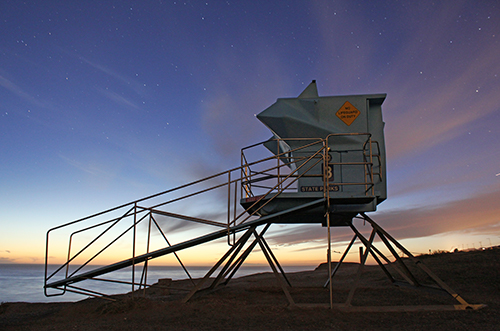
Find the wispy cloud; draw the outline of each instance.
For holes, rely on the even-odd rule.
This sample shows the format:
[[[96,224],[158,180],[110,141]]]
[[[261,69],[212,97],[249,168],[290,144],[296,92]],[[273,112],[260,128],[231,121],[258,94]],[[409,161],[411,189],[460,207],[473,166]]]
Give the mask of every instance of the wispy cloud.
[[[1,75],[0,76],[0,85],[12,93],[16,95],[22,99],[36,106],[42,107],[45,108],[50,108],[50,107],[47,103],[42,102],[13,82],[5,77]]]
[[[59,157],[67,164],[81,171],[85,176],[83,177],[86,182],[99,189],[108,188],[117,177],[120,167],[117,162],[106,163],[106,158],[96,158],[96,156],[88,157],[83,161],[81,161],[59,154]]]
[[[207,90],[208,96],[203,102],[201,113],[201,126],[213,142],[215,149],[221,156],[226,157],[245,146],[260,140],[267,139],[270,132],[266,134],[267,130],[254,116],[275,102],[276,98],[286,96],[293,84],[289,81],[286,68],[281,64],[280,57],[274,50],[266,45],[264,39],[261,45],[256,45],[240,54],[246,57],[235,56],[226,52],[220,52],[214,60],[218,74],[203,83],[208,86]],[[245,61],[244,70],[240,64]],[[221,50],[226,48],[221,46]]]
[[[379,213],[370,216],[374,220],[394,237],[399,240],[411,238],[418,238],[453,232],[457,232],[473,234],[500,234],[500,204],[500,187],[493,190],[472,196],[468,199],[450,202],[434,208],[418,208]],[[304,243],[313,243],[317,241],[324,241],[326,237],[326,229],[318,225],[303,225],[276,231],[267,237],[275,244],[292,246]],[[333,242],[346,242],[352,238],[352,232],[347,228],[333,228],[332,235]]]
[[[424,152],[437,145],[448,142],[466,133],[475,122],[500,109],[500,95],[497,90],[498,80],[493,73],[500,72],[500,64],[497,59],[498,45],[494,42],[481,43],[481,47],[474,47],[473,57],[465,48],[470,48],[474,44],[450,40],[450,34],[457,38],[478,38],[470,28],[462,35],[456,35],[457,22],[452,17],[459,17],[458,12],[463,9],[459,2],[456,6],[442,10],[436,10],[428,20],[429,24],[418,24],[419,29],[408,35],[411,39],[398,54],[393,65],[381,85],[391,90],[387,102],[385,117],[388,124],[386,133],[390,147],[390,156],[394,158]],[[456,15],[448,11],[454,11]]]
[[[451,140],[466,133],[466,128],[470,128],[474,122],[498,110],[500,102],[500,95],[491,86],[493,77],[489,74],[490,70],[500,71],[500,64],[490,54],[477,54],[480,58],[463,71],[460,76],[448,82],[447,86],[436,87],[425,96],[415,103],[408,101],[408,95],[396,95],[391,101],[393,111],[390,112],[389,123],[386,134],[389,140],[391,157],[395,158],[427,150],[437,145]],[[475,85],[480,85],[484,87],[480,90],[470,83],[476,82],[481,81]]]
[[[78,169],[91,175],[97,176],[101,176],[103,175],[105,176],[110,175],[103,168],[98,166],[94,164],[88,164],[72,159],[69,158],[63,155],[59,155],[61,159],[65,161],[68,164]]]
[[[92,67],[109,76],[112,77],[124,85],[131,89],[137,94],[142,97],[146,97],[147,93],[145,87],[143,83],[137,80],[121,74],[104,65],[98,63],[90,60],[78,54],[78,59],[79,59]],[[74,54],[66,52],[68,54],[74,55]]]
[[[118,82],[122,85],[130,88],[133,92],[142,97],[147,97],[148,93],[144,83],[132,77],[125,75],[114,70],[108,66],[102,64],[96,61],[91,60],[77,53],[71,52],[62,47],[56,46],[58,50],[74,58],[79,60],[102,73],[112,78]]]
[[[0,264],[5,263],[15,263],[16,261],[16,259],[8,258],[4,257],[0,257]]]
[[[500,223],[500,206],[498,202],[500,198],[500,187],[495,190],[481,193],[466,199],[450,202],[438,207],[430,209],[418,208],[408,210],[383,213],[376,216],[379,224],[387,229],[396,236],[400,238],[415,238],[456,231],[465,231],[478,233],[484,231],[485,228],[493,228]]]
[[[128,108],[136,109],[140,109],[140,107],[130,100],[122,95],[103,88],[97,88],[97,91],[104,96],[120,105],[124,106]]]
[[[390,186],[390,198],[414,193],[430,195],[434,192],[451,191],[455,188],[460,187],[464,187],[469,193],[471,184],[478,183],[484,184],[491,181],[493,175],[498,168],[497,164],[490,162],[486,162],[476,154],[472,153],[466,154],[447,155],[446,161],[434,162],[433,157],[426,157],[418,162],[419,167],[413,167],[405,164],[406,168],[394,166],[405,177],[397,180],[396,185]],[[500,156],[500,152],[489,154],[490,159],[494,160]],[[389,176],[395,176],[394,173],[389,173]],[[479,154],[484,153],[480,149]],[[450,193],[448,196],[453,197]]]

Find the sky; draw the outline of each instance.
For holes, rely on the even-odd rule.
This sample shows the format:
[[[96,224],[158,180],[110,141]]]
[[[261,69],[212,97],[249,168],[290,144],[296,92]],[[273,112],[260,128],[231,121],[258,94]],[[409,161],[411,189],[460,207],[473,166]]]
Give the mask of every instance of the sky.
[[[282,97],[296,97],[315,78],[320,96],[388,93],[383,105],[388,171],[388,198],[371,217],[414,253],[500,245],[500,7],[497,1],[163,1],[2,1],[0,5],[0,263],[43,263],[47,229],[240,165],[240,148],[268,139],[271,133],[254,116]],[[314,264],[325,260],[325,229],[319,226],[303,225],[292,227],[277,227],[266,235],[275,253],[287,263]],[[187,257],[192,263],[203,264],[217,259],[227,248],[223,241]],[[352,235],[344,229],[333,229],[334,259]],[[197,235],[193,226],[183,228],[187,237]],[[263,262],[262,256],[251,261]]]

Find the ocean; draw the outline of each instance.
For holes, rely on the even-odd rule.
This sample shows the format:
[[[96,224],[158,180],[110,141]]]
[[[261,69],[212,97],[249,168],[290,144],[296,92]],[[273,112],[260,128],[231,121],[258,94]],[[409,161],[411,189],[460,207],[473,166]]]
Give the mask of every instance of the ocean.
[[[5,302],[72,302],[82,300],[89,296],[67,292],[61,296],[46,297],[43,290],[45,266],[38,264],[0,264],[0,303]],[[165,278],[170,278],[174,280],[187,279],[188,277],[180,266],[151,266],[148,268],[147,283],[150,284],[156,283],[158,279]],[[101,293],[112,294],[128,293],[132,289],[131,285],[127,285],[93,280],[87,280],[76,285],[78,286],[90,289]],[[268,265],[248,266],[243,265],[238,271],[235,277],[239,277],[252,274],[266,272],[273,272]],[[121,281],[131,281],[131,269],[126,269],[113,272],[108,278]],[[211,267],[188,267],[189,272],[193,278],[199,278],[204,276]],[[283,266],[284,272],[296,272],[301,271],[312,270],[317,266]],[[141,268],[136,268],[135,277],[135,281],[139,282],[141,275]],[[50,291],[49,294],[53,294],[60,293],[60,291]]]

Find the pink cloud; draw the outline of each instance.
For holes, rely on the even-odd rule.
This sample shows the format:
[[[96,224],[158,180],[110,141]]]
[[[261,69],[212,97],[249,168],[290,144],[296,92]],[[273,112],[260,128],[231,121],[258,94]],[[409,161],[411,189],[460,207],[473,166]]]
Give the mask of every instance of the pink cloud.
[[[369,215],[376,222],[398,240],[423,237],[452,232],[466,232],[472,234],[500,234],[500,189],[498,185],[495,189],[475,195],[467,199],[450,202],[434,208],[425,209],[425,207],[380,213]],[[311,225],[305,225],[273,231],[268,237],[274,244],[283,245],[294,245],[302,243],[312,243],[326,240],[326,229],[316,224]],[[332,228],[332,242],[349,241],[352,237],[352,232],[347,228]]]

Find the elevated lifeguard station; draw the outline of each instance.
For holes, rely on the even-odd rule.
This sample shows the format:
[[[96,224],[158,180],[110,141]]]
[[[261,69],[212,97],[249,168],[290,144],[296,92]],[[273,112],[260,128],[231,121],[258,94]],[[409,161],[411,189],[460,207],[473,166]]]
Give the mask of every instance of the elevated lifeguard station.
[[[416,307],[353,307],[351,303],[368,256],[372,256],[393,284],[405,283],[416,288],[427,288],[406,265],[409,260],[432,279],[439,290],[449,295],[460,304],[437,306],[419,306],[418,309],[479,309],[482,305],[470,305],[443,282],[365,213],[375,211],[378,205],[387,198],[386,161],[382,114],[382,105],[387,95],[379,94],[319,97],[315,80],[296,98],[282,98],[256,116],[271,131],[273,136],[266,141],[241,149],[241,166],[50,229],[46,237],[45,278],[44,288],[47,297],[71,292],[94,296],[107,296],[81,284],[103,281],[131,285],[133,291],[147,287],[148,267],[152,260],[173,254],[193,283],[192,289],[184,298],[185,303],[196,294],[229,282],[256,246],[260,247],[285,295],[290,305],[299,305],[288,291],[291,286],[283,269],[265,239],[266,231],[274,224],[320,224],[325,227],[328,268],[328,277],[324,286],[329,289],[330,301],[324,306],[348,310],[391,311],[412,310]],[[179,255],[181,251],[190,249],[226,237],[229,248],[201,280],[194,281]],[[355,241],[360,241],[364,248],[354,283],[345,302],[334,304],[332,286],[333,278]],[[349,227],[353,232],[353,237],[333,270],[331,255],[331,227]],[[195,223],[210,230],[182,239],[171,240],[179,223]],[[131,270],[130,282],[101,277],[126,268]],[[116,259],[128,244],[130,256],[102,266],[92,265],[101,258]],[[57,244],[60,240],[70,243],[63,256],[64,262],[54,266],[53,261],[61,251]],[[372,226],[370,236],[363,235],[353,222],[358,219]],[[376,236],[394,261],[374,245]],[[225,211],[225,217],[216,216],[212,210],[214,205]],[[271,152],[271,156],[261,157],[266,149]],[[209,211],[198,206],[211,206]],[[402,259],[399,253],[406,255],[407,259]]]
[[[386,170],[386,162],[381,105],[385,99],[386,94],[319,97],[315,80],[296,98],[278,99],[276,103],[257,115],[258,119],[272,131],[273,137],[263,144],[284,164],[291,169],[297,179],[295,190],[279,191],[279,196],[275,198],[274,192],[264,196],[254,196],[252,188],[252,184],[262,181],[265,177],[252,178],[253,171],[245,169],[249,175],[248,180],[244,181],[245,196],[242,200],[242,206],[251,210],[260,206],[259,215],[267,215],[323,197],[328,198],[330,221],[330,226],[347,226],[358,213],[375,211],[378,204],[386,200],[387,192],[385,176]],[[326,226],[325,210],[323,206],[306,212],[293,215],[281,222],[287,223],[321,223]],[[258,197],[259,203],[253,203]]]

